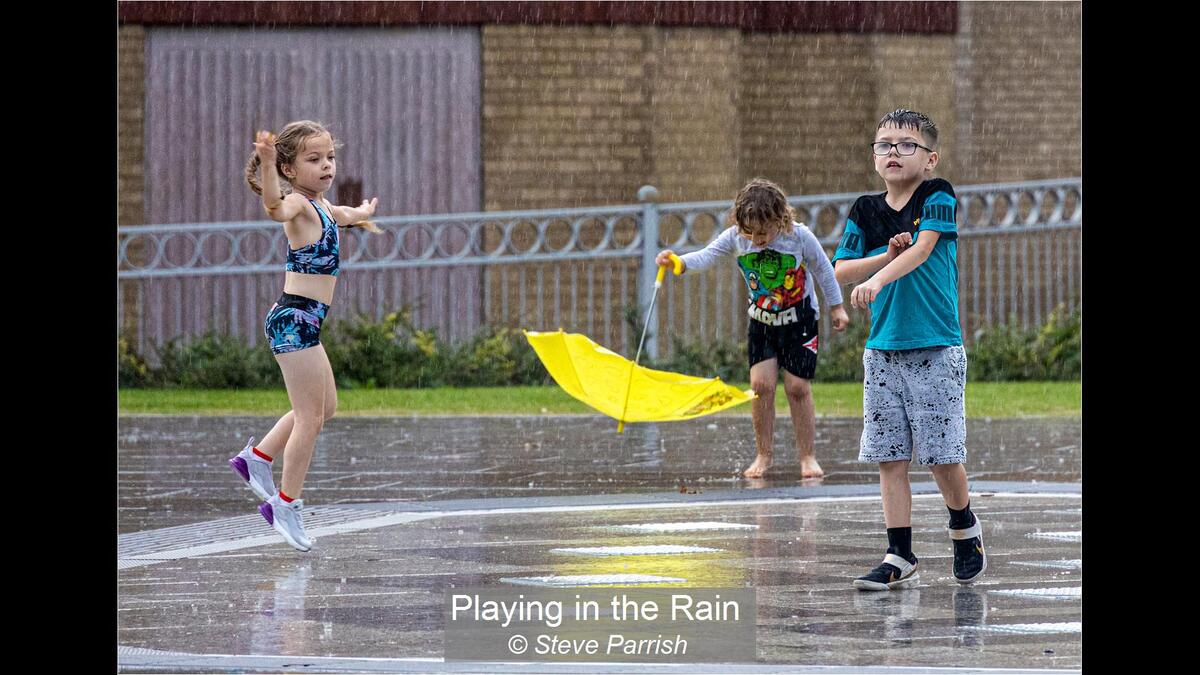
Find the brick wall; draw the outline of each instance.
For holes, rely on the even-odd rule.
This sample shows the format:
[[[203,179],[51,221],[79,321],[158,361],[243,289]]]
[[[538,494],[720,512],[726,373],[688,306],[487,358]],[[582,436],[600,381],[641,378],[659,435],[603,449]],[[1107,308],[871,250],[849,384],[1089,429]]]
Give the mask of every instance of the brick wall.
[[[482,26],[484,208],[488,210],[630,203],[641,184],[656,184],[664,201],[726,199],[748,178],[762,174],[778,180],[791,194],[874,189],[878,181],[859,146],[880,114],[900,105],[928,112],[942,128],[942,176],[963,183],[1047,178],[1081,174],[1081,5],[1077,3],[959,3],[960,30],[957,36],[827,33],[756,33],[724,28],[666,28],[651,26]],[[118,27],[118,221],[123,224],[143,222],[142,110],[144,98],[144,27],[128,24]]]
[[[144,51],[145,31],[143,27],[134,25],[123,25],[118,30],[118,225],[143,224],[143,106],[145,94],[145,74]]]
[[[963,183],[1044,179],[1082,175],[1082,5],[1078,3],[963,3],[959,3],[960,21],[956,66],[961,84],[956,116],[962,128],[963,146],[958,178]]]
[[[740,180],[760,175],[778,182],[790,196],[861,189],[868,184],[870,165],[864,161],[853,161],[852,150],[875,116],[876,86],[872,65],[871,36],[856,34],[832,35],[812,34],[751,34],[743,36],[740,52],[744,78],[739,97],[739,113],[743,121]]]
[[[791,195],[874,189],[878,182],[865,147],[876,120],[886,111],[905,105],[929,113],[942,128],[943,174],[953,180],[955,131],[954,108],[955,38],[951,36],[744,33],[735,29],[627,27],[484,26],[483,30],[484,88],[484,204],[490,210],[581,206],[633,202],[639,186],[649,183],[659,188],[662,201],[729,199],[747,179],[762,175],[778,181]]]
[[[737,102],[740,69],[738,49],[741,37],[738,31],[726,29],[669,28],[653,31],[646,57],[651,121],[651,169],[646,182],[659,188],[659,199],[664,202],[709,200],[730,198],[739,187],[740,125]]]
[[[520,208],[556,208],[630,202],[649,171],[650,134],[645,55],[650,27],[559,27],[556,26],[484,26],[482,30],[484,209],[489,210]]]
[[[144,188],[143,125],[145,89],[145,29],[135,25],[123,25],[118,28],[118,70],[117,225],[144,224]],[[120,283],[120,290],[125,300],[119,318],[123,335],[136,336],[139,283],[126,281]],[[130,251],[131,256],[137,256],[141,251]]]

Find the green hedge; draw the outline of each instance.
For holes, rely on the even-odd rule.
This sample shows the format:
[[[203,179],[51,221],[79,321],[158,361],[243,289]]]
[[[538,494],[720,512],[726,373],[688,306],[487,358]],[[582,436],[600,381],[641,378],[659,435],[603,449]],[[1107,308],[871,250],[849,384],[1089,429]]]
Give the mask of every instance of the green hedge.
[[[486,328],[464,344],[455,346],[442,342],[435,332],[416,328],[407,310],[399,310],[389,314],[378,324],[363,316],[331,324],[328,331],[323,331],[322,338],[339,386],[373,388],[413,388],[447,386],[497,386],[521,384],[544,384],[549,382],[548,376],[520,331],[504,328]]]
[[[1011,316],[1008,324],[976,331],[972,345],[968,347],[968,379],[987,381],[1023,381],[1079,380],[1082,372],[1081,311],[1068,312],[1060,305],[1042,326],[1024,332],[1016,327],[1016,318]]]
[[[506,328],[486,328],[461,346],[445,343],[432,331],[415,328],[407,311],[398,309],[377,322],[364,316],[328,323],[321,337],[340,388],[415,388],[449,386],[545,385],[553,382],[520,331]],[[118,378],[121,387],[240,388],[266,388],[283,386],[281,373],[270,351],[263,346],[251,346],[232,336],[209,333],[189,342],[171,341],[157,350],[161,366],[151,369],[123,338],[118,340]],[[1024,380],[1078,380],[1081,373],[1081,313],[1068,313],[1060,308],[1041,326],[1025,332],[1008,325],[977,331],[968,347],[969,379],[1001,381]],[[706,342],[670,337],[674,355],[654,361],[642,359],[643,366],[701,376],[718,376],[728,382],[748,382],[746,342]],[[843,333],[822,337],[817,373],[818,381],[862,381],[862,354],[870,325],[857,320]],[[627,312],[633,335],[625,353],[634,354],[641,329],[640,321]]]
[[[257,388],[282,386],[282,375],[269,350],[264,347],[253,347],[232,336],[210,333],[186,343],[174,339],[157,349],[160,365],[156,368],[148,367],[144,358],[135,352],[125,340],[118,340],[119,385],[123,387],[240,388]]]
[[[553,383],[520,331],[504,328],[487,328],[462,345],[444,344],[433,331],[415,328],[406,309],[390,313],[378,322],[363,316],[327,323],[320,337],[340,388],[413,388],[451,386],[543,385]],[[161,366],[151,369],[123,338],[118,340],[119,385],[123,387],[218,388],[264,388],[284,386],[280,370],[268,348],[262,345],[252,346],[230,335],[207,333],[186,343],[174,339],[157,350]]]

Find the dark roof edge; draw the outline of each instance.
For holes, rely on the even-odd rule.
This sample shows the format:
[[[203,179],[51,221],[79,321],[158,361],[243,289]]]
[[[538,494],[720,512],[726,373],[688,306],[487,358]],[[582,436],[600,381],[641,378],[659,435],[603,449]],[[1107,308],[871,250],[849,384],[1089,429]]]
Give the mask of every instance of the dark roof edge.
[[[392,27],[445,25],[651,25],[670,27],[736,28],[749,32],[823,32],[953,34],[957,29],[958,2],[915,1],[889,2],[631,2],[627,1],[511,2],[308,2],[208,1],[186,2],[124,0],[118,3],[118,22],[124,24],[193,26],[359,26]]]

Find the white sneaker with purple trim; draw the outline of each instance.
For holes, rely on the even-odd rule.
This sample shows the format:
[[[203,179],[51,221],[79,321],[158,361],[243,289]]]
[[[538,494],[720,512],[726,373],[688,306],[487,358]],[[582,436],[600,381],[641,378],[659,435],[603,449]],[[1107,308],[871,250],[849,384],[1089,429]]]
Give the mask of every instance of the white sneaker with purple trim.
[[[229,465],[246,483],[251,490],[262,500],[268,500],[276,494],[276,489],[273,481],[272,464],[261,458],[253,452],[253,444],[255,440],[252,436],[242,451],[229,460]]]
[[[304,528],[301,513],[304,502],[300,499],[296,499],[289,503],[284,503],[278,493],[259,506],[260,513],[284,539],[289,545],[303,552],[309,551],[312,547],[312,542],[307,538]]]

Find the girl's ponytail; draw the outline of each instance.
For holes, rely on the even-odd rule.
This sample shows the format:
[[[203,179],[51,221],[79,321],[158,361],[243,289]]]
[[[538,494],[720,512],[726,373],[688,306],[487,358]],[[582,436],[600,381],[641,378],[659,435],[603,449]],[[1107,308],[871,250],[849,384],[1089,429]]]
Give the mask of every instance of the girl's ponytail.
[[[245,169],[245,176],[246,180],[253,192],[261,196],[263,193],[263,189],[257,178],[257,172],[261,166],[261,161],[256,152],[252,152]],[[290,184],[281,178],[280,183],[280,197],[281,199],[290,193]]]
[[[245,176],[246,180],[253,192],[261,196],[263,190],[257,180],[257,170],[261,163],[260,159],[256,152],[252,152],[249,160],[245,168]]]

